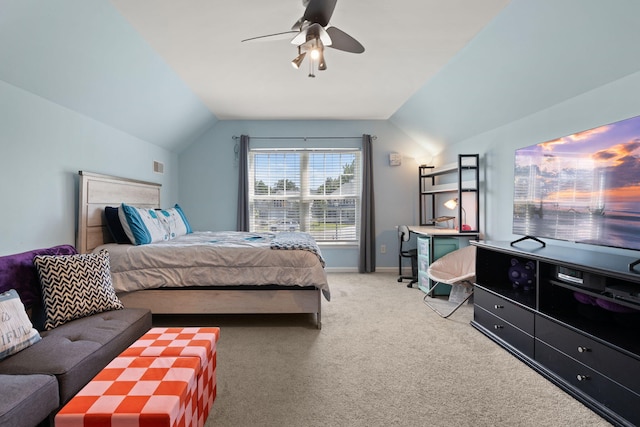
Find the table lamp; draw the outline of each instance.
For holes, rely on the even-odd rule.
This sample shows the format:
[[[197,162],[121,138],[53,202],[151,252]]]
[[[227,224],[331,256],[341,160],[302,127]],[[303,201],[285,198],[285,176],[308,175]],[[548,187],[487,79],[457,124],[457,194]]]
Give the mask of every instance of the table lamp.
[[[466,223],[466,212],[464,208],[460,205],[460,208],[462,212],[462,220],[461,231],[467,231],[471,230],[471,227],[467,224]],[[449,209],[454,210],[459,205],[459,201],[458,198],[448,200],[443,205]]]

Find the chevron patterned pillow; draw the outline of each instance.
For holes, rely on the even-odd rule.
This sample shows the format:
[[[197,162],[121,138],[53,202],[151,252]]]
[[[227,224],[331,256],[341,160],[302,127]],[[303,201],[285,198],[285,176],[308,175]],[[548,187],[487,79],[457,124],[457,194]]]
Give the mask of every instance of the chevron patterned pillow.
[[[72,320],[102,312],[124,308],[116,294],[111,281],[109,253],[102,249],[99,253],[59,256],[34,256],[34,263],[37,269],[43,292],[46,318],[44,328],[49,330]]]

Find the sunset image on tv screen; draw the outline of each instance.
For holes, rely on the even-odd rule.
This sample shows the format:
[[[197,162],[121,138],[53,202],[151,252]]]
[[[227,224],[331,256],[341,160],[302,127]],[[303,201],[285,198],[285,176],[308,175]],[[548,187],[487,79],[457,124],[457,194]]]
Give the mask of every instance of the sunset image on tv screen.
[[[577,242],[634,249],[640,249],[640,116],[515,150],[514,212],[513,229],[514,234],[536,237],[546,237]]]

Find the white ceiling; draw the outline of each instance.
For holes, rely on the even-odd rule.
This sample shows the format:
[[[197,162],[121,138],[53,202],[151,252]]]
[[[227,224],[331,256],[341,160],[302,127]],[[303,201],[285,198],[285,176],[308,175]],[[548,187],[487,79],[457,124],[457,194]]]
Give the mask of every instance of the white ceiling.
[[[388,119],[421,87],[461,50],[475,35],[499,13],[510,0],[371,0],[365,1],[339,0],[330,23],[351,35],[363,44],[366,51],[359,55],[328,48],[325,53],[328,70],[316,73],[316,79],[308,78],[307,60],[298,71],[289,64],[298,51],[287,39],[242,43],[241,39],[288,30],[305,11],[301,0],[281,0],[268,2],[263,0],[224,1],[220,0],[110,0],[118,10],[203,102],[219,120],[341,119],[346,120]]]

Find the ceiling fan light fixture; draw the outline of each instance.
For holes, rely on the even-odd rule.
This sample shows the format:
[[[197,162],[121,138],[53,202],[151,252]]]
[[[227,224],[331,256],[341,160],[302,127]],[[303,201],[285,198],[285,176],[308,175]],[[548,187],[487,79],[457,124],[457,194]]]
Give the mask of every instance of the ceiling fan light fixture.
[[[292,65],[295,69],[299,69],[301,64],[304,59],[306,55],[306,52],[301,52],[297,57],[293,59],[291,63]]]
[[[338,0],[301,0],[305,10],[303,15],[292,25],[291,30],[242,40],[242,42],[274,37],[281,37],[296,34],[289,42],[298,48],[298,56],[290,62],[295,69],[299,69],[307,53],[309,53],[309,77],[315,77],[315,67],[319,70],[327,70],[327,65],[324,58],[324,47],[328,46],[341,51],[359,54],[365,51],[361,43],[345,32],[331,25],[330,21]]]
[[[325,63],[324,53],[322,49],[319,54],[318,65],[318,70],[323,71],[327,69],[326,62]]]

